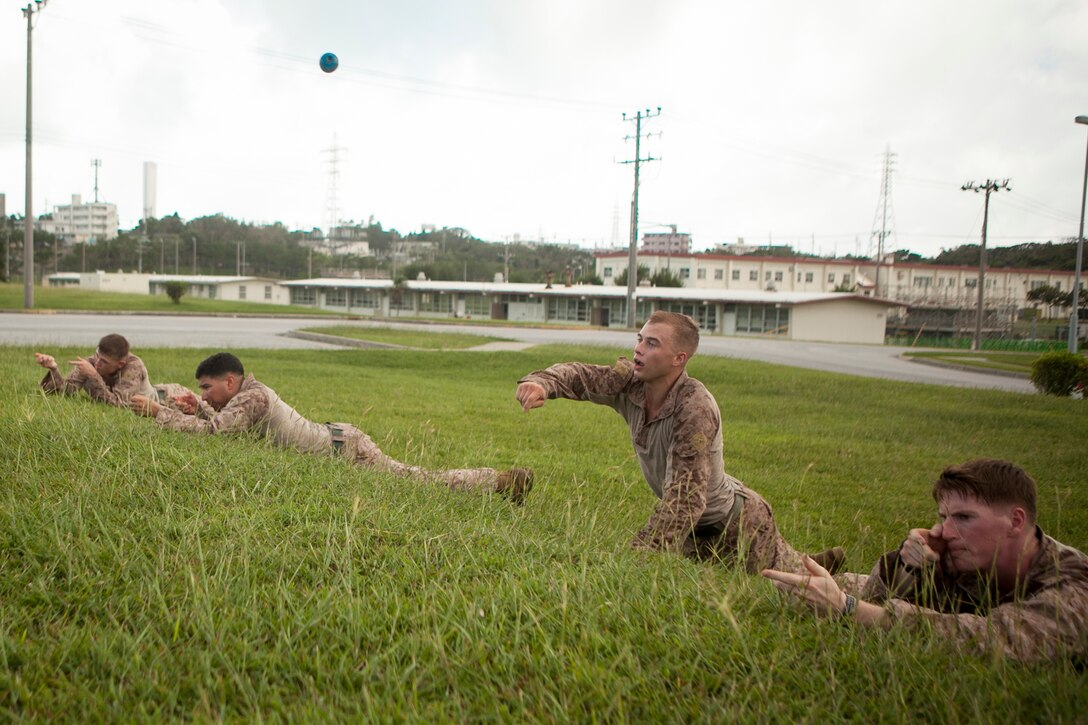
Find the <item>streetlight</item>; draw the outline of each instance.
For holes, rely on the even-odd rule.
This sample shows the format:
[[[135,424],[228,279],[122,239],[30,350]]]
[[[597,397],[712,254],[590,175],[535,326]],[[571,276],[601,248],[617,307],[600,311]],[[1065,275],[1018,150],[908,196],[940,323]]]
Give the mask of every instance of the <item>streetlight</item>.
[[[1082,193],[1082,205],[1076,251],[1075,274],[1073,284],[1072,307],[1071,319],[1068,340],[1068,349],[1070,353],[1076,354],[1078,349],[1078,310],[1084,236],[1085,200],[1088,196],[1088,150],[1086,150],[1086,156],[1083,188]],[[1075,123],[1088,125],[1088,116],[1083,115],[1075,117]]]
[[[33,4],[29,3],[22,11],[27,20],[27,68],[26,91],[26,165],[24,235],[24,307],[28,309],[33,307],[34,254],[34,237],[32,203],[32,76],[31,72],[33,15],[40,12],[48,0],[34,0]]]
[[[1009,179],[999,181],[992,179],[986,179],[986,183],[980,186],[971,180],[959,188],[963,191],[986,192],[986,200],[982,214],[982,245],[979,249],[978,256],[978,312],[975,316],[975,337],[971,344],[971,349],[977,352],[982,349],[982,335],[983,287],[986,280],[986,225],[990,218],[990,193],[1004,189],[1012,191],[1009,187]]]

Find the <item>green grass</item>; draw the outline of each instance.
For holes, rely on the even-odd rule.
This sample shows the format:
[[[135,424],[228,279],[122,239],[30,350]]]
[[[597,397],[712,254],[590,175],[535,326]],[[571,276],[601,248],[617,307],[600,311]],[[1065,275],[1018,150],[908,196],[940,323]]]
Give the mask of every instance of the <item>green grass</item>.
[[[985,351],[979,352],[966,351],[946,352],[923,351],[904,353],[904,357],[911,357],[942,362],[952,365],[989,369],[1020,373],[1030,375],[1032,363],[1039,358],[1040,353],[1030,352],[1013,352]]]
[[[34,310],[73,310],[113,312],[117,311],[136,312],[153,312],[163,314],[252,314],[285,316],[296,315],[342,317],[343,315],[313,308],[288,305],[277,305],[252,302],[200,299],[185,295],[177,305],[165,295],[132,294],[89,291],[71,288],[34,287]],[[24,310],[24,289],[20,283],[0,283],[0,310]]]
[[[630,551],[627,544],[656,502],[640,475],[623,421],[608,408],[560,400],[526,414],[513,401],[514,381],[525,372],[565,359],[610,362],[614,353],[598,348],[544,347],[518,353],[387,351],[238,351],[249,369],[312,419],[357,422],[394,457],[430,466],[529,465],[537,470],[537,486],[521,509],[499,499],[406,482],[243,438],[206,438],[164,431],[127,411],[39,394],[31,347],[0,347],[0,471],[0,718],[41,720],[600,721],[1081,721],[1088,710],[1088,677],[1068,664],[1024,665],[966,656],[924,631],[882,633],[822,622],[783,604],[768,582],[717,566]],[[929,484],[943,465],[977,456],[1004,456],[1022,464],[1040,480],[1041,523],[1048,532],[1083,550],[1088,544],[1088,515],[1083,504],[1085,405],[1071,400],[863,379],[719,358],[694,358],[690,372],[706,382],[723,407],[727,469],[769,498],[785,535],[801,550],[844,544],[853,570],[867,569],[880,553],[897,545],[909,527],[933,522]],[[139,350],[156,381],[192,382],[192,369],[210,350]]]
[[[509,338],[476,335],[461,333],[437,333],[425,330],[403,330],[384,327],[331,326],[302,328],[302,331],[343,337],[357,340],[393,344],[416,349],[439,350],[461,350],[482,345],[491,342],[507,341]]]

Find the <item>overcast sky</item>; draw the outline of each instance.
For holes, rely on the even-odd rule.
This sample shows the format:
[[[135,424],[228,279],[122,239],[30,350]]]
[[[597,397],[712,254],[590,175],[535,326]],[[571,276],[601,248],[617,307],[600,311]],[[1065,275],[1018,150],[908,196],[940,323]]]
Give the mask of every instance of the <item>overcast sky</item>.
[[[307,229],[327,225],[334,155],[338,217],[344,220],[376,220],[405,234],[428,224],[463,227],[483,239],[538,238],[591,245],[627,244],[633,178],[634,124],[621,118],[647,108],[662,112],[643,124],[642,156],[657,159],[641,167],[640,230],[661,232],[668,223],[692,234],[696,250],[724,242],[792,244],[803,252],[868,253],[878,218],[884,148],[894,153],[888,245],[930,255],[980,238],[984,195],[959,190],[963,182],[1010,178],[1012,190],[991,196],[989,239],[992,246],[1076,237],[1088,130],[1073,119],[1088,112],[1088,3],[1083,0],[916,0],[912,2],[773,0],[746,3],[729,0],[231,0],[52,0],[34,19],[34,213],[41,214],[77,195],[94,197],[94,159],[101,159],[98,198],[118,204],[122,228],[132,228],[142,215],[142,162],[158,164],[157,215],[189,219],[219,212],[241,220]],[[0,0],[0,185],[10,215],[24,208],[26,22],[20,10],[29,0]],[[325,75],[317,61],[326,50],[339,55],[340,70]]]

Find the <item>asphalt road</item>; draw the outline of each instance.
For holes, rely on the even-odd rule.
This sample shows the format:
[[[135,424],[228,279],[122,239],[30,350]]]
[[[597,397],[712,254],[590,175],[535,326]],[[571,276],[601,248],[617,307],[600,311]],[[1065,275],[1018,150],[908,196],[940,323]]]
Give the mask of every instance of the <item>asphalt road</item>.
[[[259,348],[334,349],[338,346],[289,337],[287,333],[298,328],[340,324],[418,329],[420,325],[386,320],[345,322],[324,317],[307,319],[291,318],[86,314],[46,314],[0,313],[0,344],[44,347],[65,345],[93,347],[104,334],[122,332],[137,350],[141,347]],[[898,356],[907,348],[899,347],[797,342],[762,338],[704,336],[699,353],[709,354],[854,375],[934,384],[1035,393],[1029,380],[913,363]],[[631,331],[427,324],[427,330],[498,336],[532,344],[587,344],[625,347],[634,345],[634,335]]]

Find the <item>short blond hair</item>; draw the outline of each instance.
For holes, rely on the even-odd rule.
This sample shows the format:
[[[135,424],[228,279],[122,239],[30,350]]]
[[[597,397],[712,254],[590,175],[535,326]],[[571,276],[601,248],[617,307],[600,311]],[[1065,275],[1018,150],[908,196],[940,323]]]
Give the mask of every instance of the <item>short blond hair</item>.
[[[689,358],[695,354],[698,348],[700,336],[699,327],[693,318],[683,314],[659,310],[651,314],[647,321],[649,323],[667,325],[674,333],[674,345],[679,351],[686,352]]]

